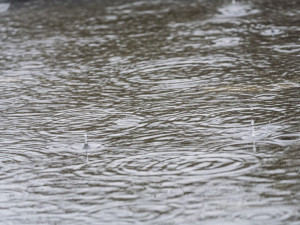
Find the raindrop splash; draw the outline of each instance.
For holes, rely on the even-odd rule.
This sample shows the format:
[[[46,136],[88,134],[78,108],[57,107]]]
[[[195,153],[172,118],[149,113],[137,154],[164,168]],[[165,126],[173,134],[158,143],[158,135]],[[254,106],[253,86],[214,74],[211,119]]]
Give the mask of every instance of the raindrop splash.
[[[85,151],[86,149],[86,161],[88,161],[88,149],[90,149],[90,147],[87,140],[87,133],[84,134],[85,142],[83,148]]]

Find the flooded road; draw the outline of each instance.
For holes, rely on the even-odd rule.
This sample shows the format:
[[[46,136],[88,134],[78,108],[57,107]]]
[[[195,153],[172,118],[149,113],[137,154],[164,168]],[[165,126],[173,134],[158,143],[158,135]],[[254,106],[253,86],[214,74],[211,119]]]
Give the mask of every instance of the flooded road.
[[[300,5],[298,1],[271,1],[267,0],[237,1],[214,0],[164,1],[48,1],[0,2],[0,224],[212,224],[284,224],[295,225],[300,223],[300,59]],[[85,131],[89,142],[89,149],[83,149]]]

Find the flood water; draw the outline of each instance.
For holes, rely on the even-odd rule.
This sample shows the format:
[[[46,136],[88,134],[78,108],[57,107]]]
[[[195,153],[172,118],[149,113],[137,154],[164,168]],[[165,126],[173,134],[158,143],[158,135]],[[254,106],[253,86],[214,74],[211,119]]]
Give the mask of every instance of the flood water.
[[[300,6],[299,1],[254,0],[250,1],[201,0],[107,1],[35,1],[0,1],[0,224],[189,224],[286,224],[293,225],[300,224],[300,154]],[[85,131],[90,146],[88,150],[83,149]]]

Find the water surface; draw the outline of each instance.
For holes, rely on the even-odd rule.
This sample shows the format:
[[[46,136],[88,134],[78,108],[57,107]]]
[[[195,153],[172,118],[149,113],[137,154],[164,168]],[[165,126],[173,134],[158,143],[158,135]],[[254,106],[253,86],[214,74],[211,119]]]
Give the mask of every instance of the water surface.
[[[205,1],[53,1],[49,1],[0,2],[0,178],[0,223],[7,224],[237,224],[299,224],[300,206],[300,122],[299,3],[295,1]],[[89,139],[88,161],[83,146],[85,131]]]

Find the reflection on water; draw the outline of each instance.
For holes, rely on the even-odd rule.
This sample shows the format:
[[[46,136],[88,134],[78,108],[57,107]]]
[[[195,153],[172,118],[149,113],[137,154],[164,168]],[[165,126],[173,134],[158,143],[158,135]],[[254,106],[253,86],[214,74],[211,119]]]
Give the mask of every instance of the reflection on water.
[[[70,1],[32,1],[0,2],[0,107],[1,111],[0,124],[0,222],[7,224],[160,224],[297,224],[300,219],[299,197],[300,93],[299,66],[299,7],[295,1],[240,1]],[[90,149],[84,150],[84,132],[88,133]]]

